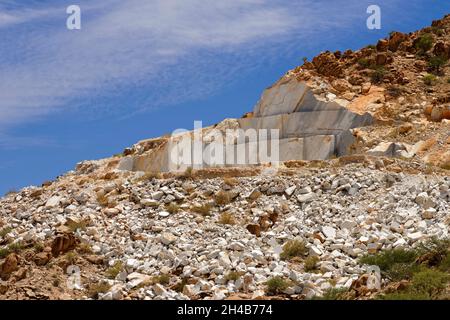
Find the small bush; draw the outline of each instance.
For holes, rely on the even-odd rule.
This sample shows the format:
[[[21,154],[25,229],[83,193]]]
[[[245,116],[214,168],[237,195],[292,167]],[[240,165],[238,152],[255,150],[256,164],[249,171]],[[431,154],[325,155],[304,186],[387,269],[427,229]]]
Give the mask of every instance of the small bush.
[[[167,213],[168,212],[172,214],[178,213],[180,210],[180,206],[173,202],[166,206]]]
[[[68,252],[65,256],[65,260],[69,263],[67,264],[73,265],[75,264],[78,258],[77,254],[76,253],[72,251],[73,252]]]
[[[423,255],[432,256],[435,261],[436,259],[438,265],[449,253],[450,247],[450,239],[441,239],[433,238],[420,244],[417,249],[419,255]]]
[[[105,207],[107,207],[109,204],[109,200],[105,195],[100,193],[99,195],[98,193],[96,199],[100,206]]]
[[[40,243],[41,242],[36,242],[35,244],[34,242],[33,248],[36,253],[39,253],[43,251],[44,249],[44,244]]]
[[[370,64],[369,60],[365,58],[362,58],[358,60],[358,64],[362,67],[364,68],[368,68],[370,65]]]
[[[155,283],[157,283],[163,285],[168,285],[170,282],[170,275],[166,274],[162,274],[157,276],[156,276],[152,278],[152,282]]]
[[[225,184],[229,186],[233,187],[239,184],[239,181],[235,178],[224,178],[223,180],[224,184]]]
[[[79,222],[71,220],[67,225],[67,226],[71,232],[75,232],[78,230],[86,230],[87,226],[88,226],[88,222],[85,220],[80,220]]]
[[[372,72],[371,77],[371,81],[374,83],[379,83],[383,81],[386,74],[386,71],[383,66],[382,68],[380,65],[380,67],[376,67],[374,71]]]
[[[5,236],[13,230],[11,227],[6,227],[0,230],[0,236],[1,238]]]
[[[119,261],[116,261],[114,265],[106,270],[106,276],[110,279],[115,279],[120,272],[122,271],[123,267],[123,262]]]
[[[212,207],[210,204],[206,203],[206,204],[195,206],[193,206],[191,210],[196,213],[198,213],[204,216],[209,216],[211,211]]]
[[[226,282],[231,281],[236,281],[241,277],[241,273],[236,271],[230,271],[230,272],[226,274],[224,278]]]
[[[397,266],[394,268],[395,265],[402,264],[410,264],[414,262],[418,256],[418,252],[415,250],[393,249],[389,250],[386,250],[376,254],[372,255],[367,255],[360,258],[360,263],[370,265],[375,265],[379,267],[381,271],[389,277],[402,277],[398,272],[402,269]],[[408,275],[410,270],[405,271]],[[392,271],[392,274],[389,272]]]
[[[420,265],[413,263],[396,263],[389,269],[388,274],[392,281],[398,281],[406,279],[411,279],[415,273],[419,272],[422,269]]]
[[[229,204],[231,201],[231,195],[227,192],[222,190],[218,192],[217,192],[214,198],[217,205],[221,206]]]
[[[141,177],[137,180],[140,181],[152,181],[150,180],[156,179],[157,180],[162,178],[162,174],[159,172],[153,171],[145,173],[142,177]]]
[[[237,222],[235,222],[233,214],[232,214],[229,212],[226,212],[222,213],[219,219],[219,223],[221,224],[228,225],[233,225]]]
[[[317,263],[319,262],[319,258],[316,256],[311,256],[307,258],[304,263],[304,270],[307,272],[311,272],[317,270]]]
[[[112,286],[105,282],[98,282],[100,283],[92,284],[90,285],[88,289],[88,296],[93,299],[96,299],[100,293],[104,293],[108,292],[111,287]]]
[[[277,276],[270,279],[266,282],[267,288],[267,293],[273,295],[282,293],[285,290],[289,287],[289,283],[286,280],[279,276]]]
[[[370,44],[366,46],[366,48],[371,49],[376,49],[376,45]]]
[[[184,288],[188,283],[188,279],[187,278],[183,278],[181,281],[176,284],[173,288],[174,291],[179,292],[183,292]]]
[[[434,270],[428,269],[415,274],[414,275],[412,281],[412,289],[419,293],[425,293],[430,297],[434,297],[440,294],[446,287],[450,279],[450,276],[446,273]]]
[[[14,242],[16,243],[13,243],[8,246],[8,251],[9,249],[10,253],[18,253],[24,249],[24,248],[23,244],[19,242]]]
[[[188,167],[184,172],[181,177],[187,179],[191,179],[193,176],[193,169],[192,167]]]
[[[2,259],[9,255],[10,252],[9,251],[7,248],[0,248],[0,259]]]
[[[280,255],[280,258],[284,260],[288,260],[293,258],[296,257],[301,257],[306,255],[308,251],[306,247],[304,242],[299,240],[291,240],[284,244],[283,249],[283,250]]]
[[[441,262],[439,265],[439,270],[443,271],[444,272],[450,272],[450,254],[448,254]]]
[[[90,244],[86,242],[82,242],[77,248],[77,251],[82,254],[92,254],[93,252],[92,248]]]
[[[446,64],[448,60],[446,57],[440,56],[434,56],[429,59],[428,64],[431,71],[436,73],[440,73],[442,67]]]
[[[396,98],[402,96],[404,93],[404,89],[401,87],[393,85],[390,85],[387,89],[387,93],[391,96]]]
[[[436,26],[432,26],[431,28],[431,32],[438,36],[442,36],[444,35],[444,31],[442,27]]]
[[[433,47],[433,37],[431,34],[427,33],[422,35],[417,39],[417,40],[415,44],[416,49],[422,54],[426,53],[429,50]]]
[[[434,75],[432,74],[428,74],[423,77],[423,81],[426,85],[431,86],[432,86],[436,83],[437,79],[438,78]]]
[[[330,288],[321,296],[317,296],[313,297],[313,300],[344,300],[343,295],[348,292],[348,289],[344,288]]]

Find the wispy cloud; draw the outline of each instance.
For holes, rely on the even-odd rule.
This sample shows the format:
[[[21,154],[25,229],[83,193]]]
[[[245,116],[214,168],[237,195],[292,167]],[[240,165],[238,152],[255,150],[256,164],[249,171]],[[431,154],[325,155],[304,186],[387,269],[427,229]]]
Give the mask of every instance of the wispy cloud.
[[[53,139],[44,137],[28,136],[13,136],[8,134],[4,134],[0,133],[0,149],[7,150],[16,150],[24,148],[37,147],[56,147],[57,143]]]
[[[0,7],[0,37],[4,38],[0,51],[0,73],[5,81],[0,81],[0,128],[42,117],[76,107],[97,112],[110,111],[111,106],[105,107],[96,104],[96,97],[112,95],[122,92],[130,92],[130,102],[122,107],[126,113],[172,103],[210,94],[234,74],[290,50],[289,39],[295,38],[295,45],[299,46],[299,39],[306,41],[315,34],[345,23],[350,23],[356,18],[350,9],[347,14],[324,19],[324,5],[322,1],[305,0],[295,1],[245,0],[216,1],[194,0],[155,0],[151,1],[131,0],[103,0],[100,5],[93,6],[87,1],[78,1],[82,9],[82,31],[68,31],[65,27],[65,6],[51,1],[48,6],[39,5],[32,8],[10,1],[14,10]],[[360,0],[332,1],[327,6],[327,14],[333,15],[333,10],[344,3],[348,6],[356,5]]]

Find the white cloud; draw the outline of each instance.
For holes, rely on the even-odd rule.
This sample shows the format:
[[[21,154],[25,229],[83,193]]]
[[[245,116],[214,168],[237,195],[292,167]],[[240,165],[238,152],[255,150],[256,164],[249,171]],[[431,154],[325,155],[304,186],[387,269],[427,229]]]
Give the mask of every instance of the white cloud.
[[[0,81],[0,127],[31,120],[80,105],[96,112],[106,112],[104,108],[91,104],[98,96],[114,94],[121,90],[149,89],[148,94],[137,94],[130,98],[126,113],[134,111],[177,102],[211,93],[224,82],[243,69],[263,63],[265,58],[279,56],[291,49],[288,39],[301,35],[302,39],[310,39],[312,34],[347,21],[350,15],[337,20],[323,18],[323,6],[311,0],[291,1],[247,0],[208,1],[202,0],[155,0],[151,1],[133,0],[105,0],[93,7],[86,1],[79,1],[82,11],[82,31],[69,31],[65,29],[65,8],[58,7],[12,12],[0,12],[0,36],[5,35],[7,39],[0,49],[0,73],[5,81]],[[82,103],[71,103],[75,99],[81,99]],[[340,3],[328,5],[328,10]]]

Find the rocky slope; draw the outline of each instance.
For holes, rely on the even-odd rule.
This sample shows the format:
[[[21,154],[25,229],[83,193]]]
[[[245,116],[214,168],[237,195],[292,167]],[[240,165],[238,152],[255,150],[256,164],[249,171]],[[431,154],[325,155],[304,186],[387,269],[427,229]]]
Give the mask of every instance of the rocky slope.
[[[450,137],[448,109],[450,84],[446,61],[450,54],[450,17],[445,17],[426,29],[409,34],[394,33],[376,45],[354,52],[326,52],[290,72],[265,93],[253,112],[240,119],[229,119],[214,127],[220,129],[271,124],[271,116],[281,120],[283,130],[293,118],[302,123],[306,113],[315,114],[322,125],[297,127],[285,134],[290,144],[293,138],[302,146],[308,146],[311,138],[333,137],[334,141],[323,153],[292,153],[277,170],[267,165],[233,168],[186,169],[183,173],[163,172],[163,153],[168,137],[143,141],[128,149],[120,156],[78,164],[75,170],[39,187],[28,187],[16,193],[10,193],[0,200],[0,298],[15,299],[304,299],[327,296],[338,288],[342,298],[369,299],[407,288],[428,298],[448,298],[448,241],[450,199],[449,158]],[[381,289],[369,290],[367,286],[367,264],[378,264],[382,270]],[[425,292],[416,290],[431,277],[442,285]],[[341,130],[351,134],[351,142],[340,155]],[[385,253],[392,254],[396,272],[379,261]],[[440,244],[423,251],[422,246],[432,238],[441,239]],[[276,103],[279,93],[292,99]],[[323,112],[337,115],[330,118],[323,117]]]

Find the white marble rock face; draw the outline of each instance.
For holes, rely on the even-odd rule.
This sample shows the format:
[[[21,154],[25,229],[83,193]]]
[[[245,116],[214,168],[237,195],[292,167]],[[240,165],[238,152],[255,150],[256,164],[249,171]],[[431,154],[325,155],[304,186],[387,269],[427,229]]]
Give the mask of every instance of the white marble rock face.
[[[283,78],[264,92],[253,112],[253,117],[238,119],[228,119],[219,125],[223,131],[228,128],[233,129],[278,130],[278,138],[279,150],[276,161],[301,160],[324,160],[332,157],[346,155],[350,146],[354,142],[354,138],[350,130],[356,128],[372,124],[373,120],[372,116],[367,113],[361,115],[347,109],[336,101],[320,101],[306,84],[298,81],[294,78]],[[168,171],[183,171],[192,164],[176,166],[171,166],[170,157],[174,144],[166,143],[160,147],[148,151],[140,155],[123,158],[119,164],[119,169],[124,170],[161,172]],[[264,139],[270,139],[266,142],[259,140],[259,145],[252,143],[254,137],[250,135],[245,143],[234,138],[229,145],[224,143],[221,147],[224,161],[220,165],[243,166],[271,162],[266,157],[260,156],[258,152],[263,142],[270,156],[272,149],[271,137],[269,133]],[[245,154],[244,161],[238,162],[235,155],[244,150]],[[210,163],[208,156],[205,156],[203,167],[216,166]],[[194,148],[189,149],[190,159],[193,160]],[[210,142],[205,137],[205,148]],[[180,141],[182,136],[171,141]],[[204,132],[206,136],[209,129],[205,128]],[[186,133],[185,137],[192,133]]]

